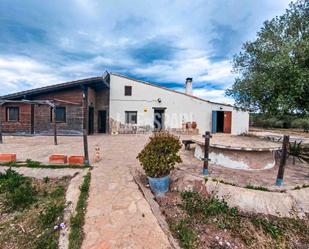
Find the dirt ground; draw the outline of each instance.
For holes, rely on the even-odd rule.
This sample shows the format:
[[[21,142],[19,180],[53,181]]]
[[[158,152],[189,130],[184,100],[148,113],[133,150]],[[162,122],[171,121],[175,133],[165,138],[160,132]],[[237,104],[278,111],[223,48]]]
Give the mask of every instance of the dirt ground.
[[[266,129],[262,128],[250,127],[250,132],[271,132],[279,134],[283,134],[299,136],[309,138],[309,133],[299,129],[290,129],[276,128],[272,128]]]
[[[303,132],[302,130],[296,129],[281,129],[277,128],[271,129],[267,129],[251,127],[250,128],[249,134],[256,136],[265,137],[270,137],[279,138],[284,136],[282,135],[289,135],[291,141],[297,140],[298,141],[303,141],[303,144],[309,144],[309,133],[307,132]]]
[[[130,169],[141,168],[136,158],[137,154],[148,140],[148,135],[142,135],[120,135],[116,136],[100,135],[88,136],[90,160],[93,166],[89,200],[85,224],[86,235],[83,246],[84,249],[108,248],[169,248],[167,239],[162,231],[147,202],[133,180]],[[4,144],[0,145],[0,153],[16,153],[19,160],[31,159],[47,163],[50,154],[83,155],[82,137],[59,137],[59,145],[53,145],[53,137],[44,136],[36,137],[4,137]],[[227,169],[210,163],[209,170],[212,177],[223,179],[227,182],[232,182],[242,186],[250,183],[256,185],[271,186],[275,185],[278,166],[268,170],[252,171]],[[309,166],[298,163],[293,166],[289,160],[285,173],[285,185],[292,186],[309,184]],[[203,163],[193,157],[193,151],[182,148],[180,153],[184,162],[176,166],[185,172],[201,175]],[[98,145],[100,149],[103,160],[94,164],[95,149]]]
[[[309,242],[308,234],[306,231],[309,227],[309,223],[307,218],[302,220],[289,218],[284,218],[262,215],[263,214],[255,215],[251,213],[244,213],[234,208],[228,207],[225,202],[221,202],[214,198],[204,198],[191,192],[182,193],[176,192],[170,192],[162,196],[155,198],[160,206],[162,212],[165,216],[173,234],[180,242],[182,248],[189,249],[202,249],[206,248],[217,249],[229,249],[252,248],[256,249],[273,248],[308,248]]]

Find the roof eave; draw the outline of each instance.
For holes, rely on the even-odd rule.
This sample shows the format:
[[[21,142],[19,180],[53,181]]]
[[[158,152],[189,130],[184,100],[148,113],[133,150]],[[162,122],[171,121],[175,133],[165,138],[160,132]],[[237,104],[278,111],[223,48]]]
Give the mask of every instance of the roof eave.
[[[2,96],[0,96],[0,99],[16,99],[24,97],[37,95],[52,91],[56,91],[64,89],[72,88],[81,86],[86,85],[90,86],[96,84],[100,82],[105,86],[103,87],[109,88],[109,86],[106,82],[103,77],[94,77],[90,78],[85,79],[68,82],[43,87],[24,91],[19,92]]]

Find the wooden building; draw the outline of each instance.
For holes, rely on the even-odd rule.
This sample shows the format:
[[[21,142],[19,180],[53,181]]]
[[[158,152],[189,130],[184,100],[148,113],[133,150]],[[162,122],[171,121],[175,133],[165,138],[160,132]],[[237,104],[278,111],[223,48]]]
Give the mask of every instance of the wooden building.
[[[86,127],[88,134],[97,133],[104,133],[108,132],[109,99],[109,75],[107,73],[102,77],[96,77],[63,83],[21,92],[0,97],[0,121],[2,125],[2,133],[27,134],[34,134],[49,135],[53,134],[53,124],[55,119],[57,126],[58,134],[65,135],[79,135],[83,134],[83,128]],[[45,100],[57,106],[55,110],[49,105],[44,103]]]

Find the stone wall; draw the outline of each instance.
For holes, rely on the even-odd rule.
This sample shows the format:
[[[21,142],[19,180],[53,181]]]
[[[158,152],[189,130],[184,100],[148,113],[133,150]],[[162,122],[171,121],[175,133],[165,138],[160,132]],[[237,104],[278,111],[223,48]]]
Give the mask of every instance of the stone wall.
[[[54,100],[57,106],[66,108],[66,122],[62,123],[57,123],[58,133],[61,134],[82,134],[83,115],[82,108],[82,90],[79,88],[75,88],[54,92],[52,92],[38,96],[32,99],[39,100]],[[44,105],[35,106],[34,124],[34,128],[35,134],[53,134],[53,125],[51,115],[53,115],[51,107]]]
[[[82,105],[73,105],[60,103],[56,103],[60,106],[66,108],[66,123],[57,123],[58,134],[73,134],[79,135],[77,134],[82,134],[82,125],[83,121],[82,112]],[[51,116],[54,116],[52,112],[52,108],[46,105],[41,105],[39,106],[35,106],[34,130],[35,134],[53,134],[53,125],[52,121]]]

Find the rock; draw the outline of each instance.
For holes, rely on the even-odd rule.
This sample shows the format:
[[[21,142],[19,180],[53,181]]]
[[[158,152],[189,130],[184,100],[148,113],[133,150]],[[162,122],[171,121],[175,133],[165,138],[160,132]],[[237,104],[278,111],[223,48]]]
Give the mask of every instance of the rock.
[[[191,175],[193,174],[188,174],[180,170],[176,170],[172,173],[171,177],[172,181],[171,182],[171,189],[175,191],[181,191],[179,192],[188,191],[195,191],[201,193],[204,197],[208,197],[209,195],[206,186],[202,177]]]

